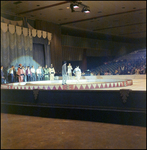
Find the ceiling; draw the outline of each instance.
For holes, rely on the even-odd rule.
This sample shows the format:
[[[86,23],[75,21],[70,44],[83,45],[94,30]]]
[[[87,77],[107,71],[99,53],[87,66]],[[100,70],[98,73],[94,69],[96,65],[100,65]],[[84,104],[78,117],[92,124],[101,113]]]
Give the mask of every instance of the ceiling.
[[[78,1],[85,5],[90,7],[90,13],[81,12],[82,7],[75,9],[76,12],[71,12],[70,5],[70,1],[1,1],[1,12],[7,14],[16,15],[22,17],[26,17],[32,20],[42,20],[55,23],[61,25],[61,27],[65,27],[79,29],[88,31],[92,31],[96,33],[106,34],[120,37],[131,38],[146,38],[146,1]]]

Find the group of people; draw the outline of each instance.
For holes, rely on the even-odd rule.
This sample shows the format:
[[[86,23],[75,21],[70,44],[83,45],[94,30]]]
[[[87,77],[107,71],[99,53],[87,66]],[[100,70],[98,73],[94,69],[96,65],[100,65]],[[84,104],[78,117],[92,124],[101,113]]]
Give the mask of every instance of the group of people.
[[[50,80],[54,80],[55,68],[54,70],[53,64],[50,65],[52,66],[48,68],[46,64],[46,66],[42,68],[42,66],[38,66],[38,67],[36,70],[33,65],[31,68],[28,66],[24,67],[24,66],[21,65],[23,64],[19,64],[19,68],[18,66],[17,71],[13,65],[7,70],[8,76],[8,78],[7,79],[9,83],[18,82],[24,82],[33,81]],[[1,82],[2,84],[5,83],[7,75],[6,74],[3,70],[3,66],[1,66]]]
[[[120,66],[115,70],[115,74],[123,75],[128,74],[146,74],[146,57],[142,57],[137,60],[135,61],[132,60],[128,61],[124,64],[123,64]]]
[[[11,68],[8,69],[8,81],[9,83],[18,82],[26,82],[33,81],[50,80],[54,80],[55,72],[55,70],[52,63],[48,69],[47,64],[45,67],[37,66],[39,67],[35,70],[34,66],[31,67],[31,68],[28,66],[25,67],[21,65],[23,64],[19,64],[19,66],[16,71],[16,69],[12,64]],[[70,62],[67,67],[66,64],[67,64],[65,61],[62,67],[62,85],[65,85],[67,80],[73,79],[72,78],[72,73],[77,77],[77,81],[79,81],[81,76],[81,70],[78,65],[73,71],[73,69]],[[3,66],[1,66],[1,84],[4,84],[6,80],[6,75],[5,75],[3,70]]]
[[[71,65],[69,62],[69,65],[66,67],[67,62],[66,64],[66,61],[64,61],[64,63],[62,67],[62,85],[66,85],[67,83],[66,84],[67,80],[68,79],[72,79],[72,69],[73,71],[73,73],[76,77],[78,82],[79,82],[81,75],[81,70],[78,65],[74,70],[73,69]]]
[[[145,57],[141,57],[137,60],[128,60],[128,61],[126,60],[118,63],[119,62],[109,62],[109,68],[106,69],[107,65],[106,63],[104,67],[103,68],[103,69],[100,70],[97,75],[125,75],[140,74],[146,74],[146,57],[144,56]],[[118,64],[117,67],[118,66],[115,70],[111,68],[114,68],[114,64],[116,67],[116,64]],[[95,72],[97,72],[96,70]]]

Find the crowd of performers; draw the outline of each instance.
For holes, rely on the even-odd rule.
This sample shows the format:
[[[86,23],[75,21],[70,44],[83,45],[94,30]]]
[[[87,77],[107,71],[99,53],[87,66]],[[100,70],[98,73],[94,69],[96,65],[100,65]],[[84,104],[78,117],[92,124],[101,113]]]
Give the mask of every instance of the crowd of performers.
[[[55,70],[52,63],[48,69],[47,64],[45,67],[37,66],[39,67],[35,70],[34,66],[31,67],[31,68],[28,66],[25,67],[21,65],[23,64],[19,64],[17,71],[13,65],[8,70],[8,81],[9,83],[18,82],[24,82],[35,81],[50,80],[54,80],[55,72]],[[62,85],[66,84],[67,79],[70,80],[72,79],[72,73],[76,76],[77,80],[78,82],[81,76],[81,70],[78,65],[73,71],[73,69],[70,62],[67,67],[66,64],[67,64],[65,61],[62,67]],[[1,66],[1,84],[7,83],[6,80],[6,75],[3,70],[3,66]]]
[[[50,80],[54,80],[54,76],[55,72],[53,65],[51,63],[51,67],[48,68],[46,64],[46,66],[42,68],[43,67],[39,66],[38,67],[36,70],[33,65],[31,68],[28,66],[24,67],[24,66],[21,65],[23,64],[19,64],[19,68],[18,66],[17,71],[13,65],[7,70],[8,74],[8,81],[9,83],[18,82],[26,82],[33,81]],[[3,71],[3,66],[1,66],[1,83],[3,83],[6,78],[6,76]]]

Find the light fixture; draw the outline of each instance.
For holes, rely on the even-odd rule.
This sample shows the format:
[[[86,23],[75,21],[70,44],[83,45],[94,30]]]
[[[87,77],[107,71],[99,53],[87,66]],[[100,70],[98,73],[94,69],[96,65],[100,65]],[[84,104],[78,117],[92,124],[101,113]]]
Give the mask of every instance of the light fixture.
[[[73,2],[73,8],[79,8],[79,4],[75,2],[74,4]]]
[[[74,8],[75,9],[80,7],[79,6],[78,2],[73,2],[70,4],[71,12],[75,12]]]
[[[83,2],[78,2],[72,1],[70,5],[71,11],[72,12],[79,12],[90,13],[90,8],[87,6],[83,4],[81,3]],[[78,11],[74,10],[77,8],[79,8],[82,7],[82,10]]]
[[[87,7],[83,7],[82,12],[86,13],[90,13],[90,11],[89,7],[85,6]]]

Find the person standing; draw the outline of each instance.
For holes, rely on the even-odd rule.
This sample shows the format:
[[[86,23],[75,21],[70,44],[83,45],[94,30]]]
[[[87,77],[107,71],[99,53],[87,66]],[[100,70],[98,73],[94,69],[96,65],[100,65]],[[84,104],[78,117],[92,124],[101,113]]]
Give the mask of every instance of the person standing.
[[[4,78],[3,66],[1,66],[1,84],[4,84],[5,76]]]
[[[31,69],[32,77],[32,81],[36,81],[35,69],[33,65]]]
[[[24,72],[23,78],[23,82],[26,82],[25,77],[26,79],[26,70],[24,66],[22,66],[22,68]]]
[[[9,67],[5,67],[1,70],[3,70],[4,76],[4,83],[8,83],[8,77],[7,68]]]
[[[40,66],[41,74],[40,80],[44,80],[44,71],[42,66]]]
[[[30,67],[28,66],[26,71],[27,81],[31,81],[31,77],[32,75]]]
[[[8,78],[8,82],[11,83],[11,79],[10,70],[12,66],[9,68],[8,67],[7,74]]]
[[[52,63],[51,66],[49,69],[50,76],[50,80],[54,80],[55,69],[54,68]]]
[[[13,82],[16,82],[16,70],[14,65],[13,71],[14,77]]]
[[[44,69],[44,78],[45,80],[49,80],[49,69],[47,68],[47,64]]]
[[[18,71],[18,73],[17,73],[19,76],[19,82],[23,82],[23,78],[24,72],[22,68],[22,64],[19,64]]]
[[[40,81],[41,79],[41,67],[39,65],[38,68],[36,71],[37,76],[37,80]]]
[[[10,83],[13,83],[14,81],[14,66],[12,65],[9,71],[10,79]]]
[[[74,73],[76,77],[78,82],[79,82],[81,75],[81,70],[78,65],[74,70],[73,73]]]
[[[18,67],[16,70],[16,82],[19,82],[19,78],[18,71]]]
[[[27,74],[26,76],[27,65],[24,69],[25,72],[24,77],[25,78],[24,81],[27,82]]]
[[[62,85],[65,85],[67,80],[67,74],[66,65],[66,61],[64,61],[64,64],[62,66]]]
[[[68,71],[68,78],[71,79],[72,79],[72,69],[73,69],[71,65],[71,63],[69,63],[68,67],[67,65]]]

